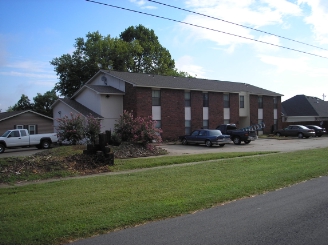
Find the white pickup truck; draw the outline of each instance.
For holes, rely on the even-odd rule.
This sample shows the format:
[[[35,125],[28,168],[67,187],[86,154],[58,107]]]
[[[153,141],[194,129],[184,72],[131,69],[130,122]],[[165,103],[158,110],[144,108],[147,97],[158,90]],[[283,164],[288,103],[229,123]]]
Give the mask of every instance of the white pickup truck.
[[[51,148],[50,147],[52,143],[56,143],[58,141],[57,134],[55,133],[37,134],[33,135],[29,135],[28,130],[24,129],[15,129],[13,130],[7,130],[0,138],[0,154],[4,152],[6,148],[18,147],[22,147],[35,146],[40,149],[42,148],[45,149]]]

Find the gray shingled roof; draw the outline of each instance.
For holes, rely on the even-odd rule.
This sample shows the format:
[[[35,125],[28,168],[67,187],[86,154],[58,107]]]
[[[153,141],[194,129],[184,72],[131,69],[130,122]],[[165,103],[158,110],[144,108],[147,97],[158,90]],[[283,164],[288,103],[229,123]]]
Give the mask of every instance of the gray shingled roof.
[[[251,94],[261,95],[278,96],[282,96],[282,94],[277,93],[261,88],[244,83],[224,81],[193,78],[177,77],[170,76],[154,75],[139,73],[119,72],[115,71],[103,70],[99,71],[139,87],[166,88],[174,89],[193,90],[208,91],[219,92],[238,93],[244,91],[248,92]]]
[[[18,111],[4,112],[0,113],[0,121],[1,121],[17,116],[21,114],[25,114],[23,113],[29,112],[40,115],[41,116],[51,119],[52,119],[52,118],[42,114],[36,112],[32,110],[20,110],[22,111]]]
[[[86,87],[91,89],[95,91],[100,94],[115,94],[122,95],[126,94],[124,92],[110,86],[100,85],[86,85]]]
[[[54,104],[58,103],[60,101],[78,112],[84,116],[89,116],[90,114],[95,118],[102,118],[104,117],[100,115],[91,110],[80,103],[74,100],[67,98],[59,98]],[[53,105],[52,106],[53,108]]]
[[[282,103],[282,112],[287,116],[311,116],[328,117],[328,102],[322,100],[318,98],[304,95],[297,95],[283,102]]]

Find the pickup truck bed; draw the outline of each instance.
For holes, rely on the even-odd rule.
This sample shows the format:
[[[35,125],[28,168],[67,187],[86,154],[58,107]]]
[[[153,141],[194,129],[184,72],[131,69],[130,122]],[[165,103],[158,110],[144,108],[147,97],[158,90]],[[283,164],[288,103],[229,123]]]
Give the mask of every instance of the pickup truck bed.
[[[255,131],[254,130],[246,129],[237,129],[236,125],[234,124],[221,124],[223,125],[219,125],[216,129],[220,130],[223,134],[231,135],[230,136],[230,137],[234,144],[238,145],[241,144],[242,140],[245,144],[249,144],[252,140],[253,141],[257,139],[257,135]]]

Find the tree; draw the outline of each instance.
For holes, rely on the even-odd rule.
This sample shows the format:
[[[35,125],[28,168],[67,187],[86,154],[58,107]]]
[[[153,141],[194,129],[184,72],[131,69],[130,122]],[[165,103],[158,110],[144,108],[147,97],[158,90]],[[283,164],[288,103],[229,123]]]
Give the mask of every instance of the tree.
[[[52,91],[48,91],[42,95],[43,94],[37,93],[37,96],[33,98],[34,101],[33,110],[41,114],[46,115],[53,118],[51,106],[58,98],[54,89],[50,90]]]
[[[171,71],[175,69],[175,63],[170,54],[168,50],[166,49],[159,43],[158,38],[155,34],[153,30],[148,29],[141,25],[135,27],[131,26],[119,35],[121,39],[126,42],[131,43],[138,41],[142,49],[135,52],[131,53],[134,62],[131,68],[131,72],[145,73],[149,73],[165,75]]]
[[[165,75],[184,76],[185,72],[178,72],[175,67],[175,63],[168,50],[161,46],[154,31],[140,25],[135,27],[130,27],[120,34],[120,38],[111,38],[110,35],[103,36],[98,32],[90,32],[86,35],[86,39],[82,38],[77,38],[74,45],[75,49],[73,54],[65,54],[60,57],[55,58],[50,62],[54,67],[55,71],[59,77],[59,82],[56,83],[55,90],[64,96],[70,97],[99,70],[99,66],[105,69],[110,65],[117,71],[122,71],[146,73],[151,73]]]
[[[37,96],[33,98],[34,103],[31,103],[29,99],[26,95],[22,94],[22,95],[19,101],[13,106],[8,107],[7,112],[25,110],[32,110],[39,113],[47,116],[52,117],[52,111],[50,107],[58,98],[54,89],[52,90],[47,92],[43,94],[37,93]]]
[[[8,108],[7,112],[12,111],[29,110],[32,110],[34,105],[30,102],[29,98],[24,94],[22,94],[22,95],[18,102],[13,106]]]

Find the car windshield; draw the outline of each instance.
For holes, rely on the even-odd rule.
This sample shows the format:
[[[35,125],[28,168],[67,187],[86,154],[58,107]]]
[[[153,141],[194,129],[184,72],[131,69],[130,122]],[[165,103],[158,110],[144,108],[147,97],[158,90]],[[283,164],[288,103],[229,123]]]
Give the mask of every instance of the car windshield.
[[[208,131],[210,136],[218,136],[222,135],[221,131],[219,130],[210,130]]]
[[[7,137],[9,135],[10,131],[9,130],[5,132],[1,137]]]

